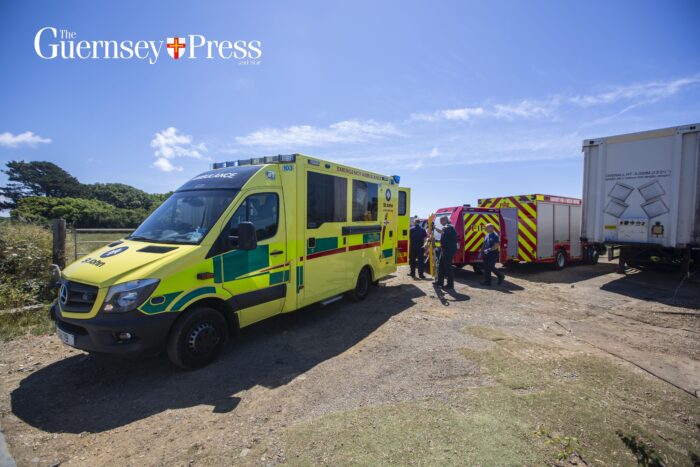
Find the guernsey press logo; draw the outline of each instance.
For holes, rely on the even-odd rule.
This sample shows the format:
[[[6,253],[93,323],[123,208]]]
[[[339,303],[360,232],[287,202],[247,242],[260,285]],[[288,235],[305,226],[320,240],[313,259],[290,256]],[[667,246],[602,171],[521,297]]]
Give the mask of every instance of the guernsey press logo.
[[[59,29],[48,26],[37,31],[34,40],[34,48],[37,55],[43,60],[136,60],[145,61],[152,65],[157,63],[165,50],[172,59],[177,61],[181,59],[230,60],[242,65],[260,65],[262,56],[262,45],[260,40],[235,40],[221,39],[211,40],[200,34],[168,37],[163,40],[135,40],[85,39],[78,36],[77,32],[66,29]]]

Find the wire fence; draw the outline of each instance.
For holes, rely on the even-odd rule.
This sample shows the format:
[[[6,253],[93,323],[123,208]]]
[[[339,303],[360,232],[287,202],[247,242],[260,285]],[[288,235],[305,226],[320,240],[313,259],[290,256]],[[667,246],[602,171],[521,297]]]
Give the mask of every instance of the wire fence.
[[[66,256],[74,261],[105,245],[121,239],[132,233],[134,229],[124,228],[77,228],[71,225],[70,232],[70,238],[66,238]]]

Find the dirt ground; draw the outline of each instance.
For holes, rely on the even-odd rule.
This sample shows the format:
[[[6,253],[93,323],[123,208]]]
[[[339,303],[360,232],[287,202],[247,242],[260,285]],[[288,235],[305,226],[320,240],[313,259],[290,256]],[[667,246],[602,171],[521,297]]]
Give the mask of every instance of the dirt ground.
[[[529,360],[579,358],[582,373],[587,359],[600,358],[605,362],[605,373],[633,374],[635,384],[649,389],[630,387],[629,392],[652,406],[663,403],[669,418],[656,432],[669,460],[685,458],[688,466],[700,461],[700,321],[700,285],[690,280],[679,285],[679,275],[652,271],[632,271],[625,276],[614,273],[615,265],[604,262],[595,266],[574,265],[562,271],[528,265],[510,269],[504,286],[485,288],[471,271],[457,271],[455,293],[436,293],[429,281],[413,281],[403,268],[382,284],[363,303],[337,302],[326,307],[317,306],[273,319],[244,330],[240,340],[228,348],[220,360],[206,368],[191,372],[176,371],[162,356],[128,362],[92,356],[64,347],[55,336],[28,337],[0,344],[0,422],[17,465],[168,465],[313,463],[326,464],[366,463],[372,436],[362,437],[373,409],[372,425],[397,420],[407,425],[417,410],[432,410],[440,421],[485,405],[482,389],[498,388],[503,375],[518,368],[480,357],[503,342],[521,342],[530,347],[498,346],[504,356],[525,351]],[[604,444],[582,441],[589,458],[579,464],[632,465],[648,454],[633,436],[619,435],[619,451],[602,453]],[[369,462],[381,464],[403,463],[394,449],[407,449],[416,465],[458,463],[460,448],[443,436],[445,451],[454,450],[456,457],[438,457],[428,448],[387,448],[389,457],[371,457]],[[358,436],[329,450],[327,434],[340,429]],[[577,372],[562,373],[557,363],[542,377],[574,378]],[[538,463],[527,457],[502,458],[501,464]],[[519,436],[504,445],[523,443],[524,452],[537,441]],[[526,395],[537,381],[509,388]],[[499,421],[493,436],[506,436],[507,427]],[[397,436],[410,436],[412,426],[404,425]],[[471,459],[490,464],[477,450]],[[622,396],[606,389],[612,403]],[[427,422],[421,430],[442,429]],[[410,407],[410,415],[395,411],[400,407]],[[345,457],[351,448],[357,449],[356,457]],[[563,439],[540,430],[539,436]],[[629,413],[643,420],[651,415]],[[524,422],[527,433],[537,428]]]

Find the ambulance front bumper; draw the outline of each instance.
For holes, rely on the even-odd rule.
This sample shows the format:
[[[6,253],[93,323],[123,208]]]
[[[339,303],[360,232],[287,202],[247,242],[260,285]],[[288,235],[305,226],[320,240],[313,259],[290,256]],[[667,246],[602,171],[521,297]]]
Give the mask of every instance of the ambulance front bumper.
[[[74,319],[63,317],[59,306],[55,302],[51,308],[51,317],[55,319],[58,336],[64,344],[89,352],[130,356],[156,352],[164,348],[170,328],[177,317],[177,313],[165,313],[149,316],[137,311],[110,314],[98,313],[95,317],[88,319]]]

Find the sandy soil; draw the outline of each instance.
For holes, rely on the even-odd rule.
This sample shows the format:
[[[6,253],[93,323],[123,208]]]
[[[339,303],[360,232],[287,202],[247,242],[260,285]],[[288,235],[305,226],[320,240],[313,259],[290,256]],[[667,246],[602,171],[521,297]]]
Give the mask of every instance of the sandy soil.
[[[324,414],[353,408],[425,398],[441,398],[456,389],[490,385],[478,366],[460,354],[459,348],[481,349],[486,342],[462,331],[468,326],[478,326],[540,342],[571,352],[602,354],[642,373],[650,372],[693,395],[700,391],[700,286],[695,282],[680,283],[677,275],[648,271],[617,275],[613,264],[602,263],[596,266],[575,265],[559,272],[540,267],[519,267],[509,271],[504,286],[487,288],[479,285],[480,278],[470,271],[457,271],[457,290],[451,294],[436,293],[430,282],[409,279],[404,268],[377,288],[364,303],[337,302],[327,307],[314,307],[273,319],[245,330],[242,336],[215,364],[194,372],[177,371],[162,356],[128,362],[92,356],[64,347],[55,336],[29,337],[0,344],[0,420],[12,454],[20,465],[111,465],[183,465],[196,463],[202,452],[217,463],[230,464],[243,459],[260,443],[275,445],[276,435],[285,428]],[[280,450],[267,453],[266,463],[283,462],[287,454]]]

